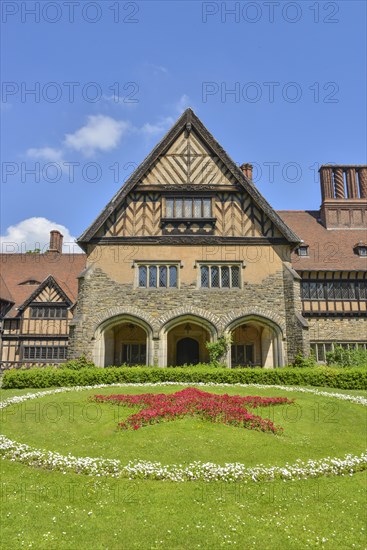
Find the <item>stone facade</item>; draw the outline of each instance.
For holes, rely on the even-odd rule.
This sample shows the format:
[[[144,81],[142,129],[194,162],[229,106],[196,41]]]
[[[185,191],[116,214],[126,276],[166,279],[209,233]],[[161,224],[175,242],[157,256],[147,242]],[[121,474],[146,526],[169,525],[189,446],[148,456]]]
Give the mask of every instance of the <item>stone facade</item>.
[[[139,289],[130,284],[116,282],[99,267],[91,266],[80,280],[78,306],[71,328],[69,351],[70,358],[84,354],[92,358],[95,334],[99,327],[106,321],[113,319],[141,319],[151,330],[152,350],[149,361],[153,364],[162,364],[161,344],[162,330],[172,320],[185,318],[202,322],[212,330],[214,339],[220,336],[238,320],[254,319],[278,327],[280,334],[282,365],[290,362],[298,351],[308,352],[307,323],[301,323],[301,304],[299,298],[299,282],[286,267],[266,277],[258,284],[244,282],[242,289],[199,289],[194,281],[192,284],[182,284],[179,289]]]
[[[367,340],[367,318],[363,317],[350,318],[340,317],[322,317],[320,318],[311,318],[308,320],[309,326],[309,336],[310,342],[334,342],[338,343],[349,342],[362,342]]]

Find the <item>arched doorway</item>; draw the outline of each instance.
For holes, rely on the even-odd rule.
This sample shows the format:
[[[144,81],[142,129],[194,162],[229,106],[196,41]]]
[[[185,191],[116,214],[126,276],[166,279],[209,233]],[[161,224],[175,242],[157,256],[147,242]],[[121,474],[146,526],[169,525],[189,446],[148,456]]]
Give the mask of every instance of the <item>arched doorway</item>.
[[[123,364],[132,365],[149,365],[151,340],[151,329],[146,323],[137,318],[121,316],[107,320],[96,331],[94,350],[94,361],[96,365],[104,367],[114,365],[118,366]]]
[[[237,320],[228,327],[226,332],[231,334],[232,340],[231,348],[228,357],[228,363],[232,367],[258,366],[268,368],[278,367],[283,365],[283,357],[282,334],[281,329],[274,322],[267,319],[256,316],[248,316]]]
[[[176,348],[176,365],[178,366],[186,364],[197,364],[199,361],[199,342],[194,339],[189,337],[185,337],[177,341]]]
[[[217,335],[216,328],[207,320],[191,314],[187,314],[172,319],[165,324],[161,330],[160,335],[160,339],[162,343],[160,366],[175,366],[185,364],[193,364],[205,362],[209,362],[209,354],[206,347],[206,343],[214,340]]]

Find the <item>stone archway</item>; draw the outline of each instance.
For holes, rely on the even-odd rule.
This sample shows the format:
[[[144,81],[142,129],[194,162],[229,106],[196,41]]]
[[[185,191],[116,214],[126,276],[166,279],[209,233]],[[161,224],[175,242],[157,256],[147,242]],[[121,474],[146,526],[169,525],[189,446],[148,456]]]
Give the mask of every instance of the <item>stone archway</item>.
[[[227,359],[229,367],[246,366],[260,366],[266,368],[272,368],[284,365],[283,338],[282,330],[279,325],[272,320],[258,315],[246,315],[231,322],[225,329],[225,333],[231,335],[232,339],[231,349],[228,353]]]
[[[159,366],[166,366],[182,364],[194,361],[196,362],[209,362],[209,356],[205,343],[217,339],[217,328],[209,321],[201,317],[190,314],[184,314],[173,318],[164,324],[160,332],[160,349]],[[182,349],[186,343],[186,350]],[[180,348],[180,341],[182,347]]]
[[[102,367],[113,365],[120,365],[125,363],[130,365],[137,364],[149,365],[152,355],[152,327],[144,320],[138,317],[127,314],[119,314],[102,322],[95,331],[93,353],[93,359],[96,365]]]

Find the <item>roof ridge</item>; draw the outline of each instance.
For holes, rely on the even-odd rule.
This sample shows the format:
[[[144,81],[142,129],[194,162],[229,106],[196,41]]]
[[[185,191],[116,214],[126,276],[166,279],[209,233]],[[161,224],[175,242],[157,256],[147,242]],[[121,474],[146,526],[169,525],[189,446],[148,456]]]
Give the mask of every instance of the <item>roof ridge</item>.
[[[124,185],[122,185],[91,225],[83,232],[77,240],[77,243],[81,246],[89,241],[93,237],[103,224],[122,201],[134,188],[153,163],[157,161],[159,157],[167,151],[170,146],[185,128],[189,132],[193,129],[199,136],[210,150],[219,158],[234,177],[243,187],[262,211],[266,214],[288,241],[292,243],[296,243],[300,242],[300,238],[292,231],[261,194],[254,184],[242,171],[234,162],[219,143],[204,125],[191,108],[187,108],[171,128],[139,165]]]

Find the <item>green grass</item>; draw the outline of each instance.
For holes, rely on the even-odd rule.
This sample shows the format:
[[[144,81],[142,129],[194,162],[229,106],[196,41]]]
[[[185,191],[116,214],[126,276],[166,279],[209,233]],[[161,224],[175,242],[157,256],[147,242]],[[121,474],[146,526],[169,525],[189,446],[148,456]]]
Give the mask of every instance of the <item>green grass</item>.
[[[173,393],[183,386],[138,388],[127,387],[90,390],[52,395],[9,407],[3,413],[3,433],[11,438],[39,448],[82,456],[118,458],[124,463],[134,459],[157,461],[167,464],[172,463],[188,463],[196,460],[216,462],[222,464],[226,462],[242,462],[249,466],[261,463],[269,466],[295,462],[297,459],[322,458],[326,456],[342,456],[348,452],[359,453],[365,449],[366,415],[363,407],[336,399],[274,389],[240,388],[208,388],[208,391],[244,395],[285,396],[295,399],[295,404],[270,407],[254,410],[262,416],[269,418],[285,429],[281,436],[201,421],[192,417],[142,428],[136,431],[119,431],[116,424],[138,410],[110,404],[92,403],[87,399],[96,393]]]
[[[5,460],[0,463],[2,484],[2,512],[1,548],[85,549],[89,548],[121,550],[140,549],[180,549],[193,548],[210,549],[232,546],[245,549],[254,547],[292,549],[322,547],[336,549],[366,548],[365,514],[366,490],[366,474],[293,482],[277,482],[250,484],[234,484],[193,482],[181,483],[136,480],[94,479],[86,476],[38,470]],[[295,423],[286,419],[281,407],[270,408],[286,430],[281,437],[188,419],[140,429],[136,432],[116,432],[116,407],[107,404],[99,405],[103,416],[96,422],[86,422],[82,414],[89,391],[68,393],[38,399],[4,411],[2,433],[26,443],[65,453],[69,451],[79,456],[114,456],[126,461],[131,458],[159,460],[165,463],[199,459],[219,462],[239,460],[248,463],[281,464],[295,458],[331,456],[360,451],[365,447],[366,417],[363,407],[338,400],[276,390],[275,389],[233,388],[207,388],[207,391],[246,395],[252,394],[294,397],[303,414]],[[142,393],[148,391],[172,393],[181,387],[156,388],[105,388],[97,393]],[[30,390],[1,390],[1,399],[30,392]],[[57,410],[62,412],[58,422],[47,421],[45,415]],[[120,408],[120,416],[132,411]],[[338,405],[336,410],[331,410],[330,403]],[[366,394],[360,391],[339,393]]]
[[[253,484],[249,485],[195,482],[180,484],[165,482],[114,480],[93,480],[83,476],[33,470],[4,460],[1,464],[2,486],[2,515],[1,548],[8,549],[28,548],[57,549],[105,549],[116,550],[147,549],[184,550],[188,548],[214,549],[224,547],[275,549],[296,549],[321,547],[333,549],[365,548],[366,539],[365,532],[366,473],[344,478],[325,478],[300,482],[278,482]]]

